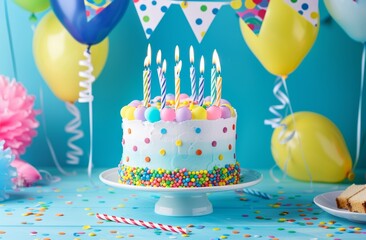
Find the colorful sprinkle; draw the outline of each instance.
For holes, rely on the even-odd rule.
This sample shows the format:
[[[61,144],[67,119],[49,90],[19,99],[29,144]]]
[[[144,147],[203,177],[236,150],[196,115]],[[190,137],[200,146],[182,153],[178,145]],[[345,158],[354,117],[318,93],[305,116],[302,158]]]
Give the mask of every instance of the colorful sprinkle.
[[[240,183],[240,168],[238,163],[236,164],[228,164],[221,168],[215,166],[212,170],[208,170],[190,171],[184,168],[171,171],[159,168],[157,169],[153,169],[127,166],[122,164],[119,169],[120,183],[139,186],[168,187],[199,187],[222,186]]]

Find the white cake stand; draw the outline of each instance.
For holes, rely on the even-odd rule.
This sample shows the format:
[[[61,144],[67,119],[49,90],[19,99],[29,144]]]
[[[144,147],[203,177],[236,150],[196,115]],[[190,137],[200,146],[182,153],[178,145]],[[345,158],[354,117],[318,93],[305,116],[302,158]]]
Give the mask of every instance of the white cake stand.
[[[262,174],[256,171],[242,168],[241,171],[242,176],[239,184],[232,185],[196,188],[173,188],[151,187],[137,186],[118,183],[118,168],[113,168],[105,171],[100,174],[99,177],[102,182],[110,186],[124,189],[160,193],[160,197],[155,206],[155,213],[168,216],[197,216],[206,215],[212,213],[213,211],[212,205],[207,196],[207,193],[240,189],[248,187],[259,183],[262,179]]]

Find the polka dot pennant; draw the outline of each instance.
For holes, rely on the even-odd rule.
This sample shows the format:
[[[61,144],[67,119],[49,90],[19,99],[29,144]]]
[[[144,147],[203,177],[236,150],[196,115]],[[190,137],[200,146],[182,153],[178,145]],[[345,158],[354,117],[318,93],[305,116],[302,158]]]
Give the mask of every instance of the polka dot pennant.
[[[171,1],[157,0],[133,0],[135,7],[142,25],[147,39],[149,39],[149,38],[169,8],[171,4]]]
[[[237,15],[241,18],[247,23],[249,27],[255,34],[259,34],[262,24],[265,20],[265,16],[268,8],[270,4],[270,0],[232,0],[230,4],[232,8],[236,11]],[[319,15],[318,10],[318,0],[284,0],[285,4],[286,3],[315,26],[317,26],[318,22]]]
[[[93,19],[93,18],[107,7],[114,1],[112,0],[84,0],[85,8],[87,19],[87,21],[89,21]]]
[[[222,5],[227,4],[226,2],[222,2],[192,1],[188,1],[181,5],[181,7],[199,43],[201,42],[208,29],[215,17]]]
[[[256,34],[259,34],[263,21],[264,21],[266,12],[269,4],[269,0],[244,0],[244,4],[242,4],[241,0],[233,0],[231,3],[231,7],[235,10],[236,10],[238,16],[244,20],[248,25],[251,30]]]
[[[318,4],[318,0],[285,0],[292,8],[305,18],[311,23],[315,26],[317,26],[319,17]]]

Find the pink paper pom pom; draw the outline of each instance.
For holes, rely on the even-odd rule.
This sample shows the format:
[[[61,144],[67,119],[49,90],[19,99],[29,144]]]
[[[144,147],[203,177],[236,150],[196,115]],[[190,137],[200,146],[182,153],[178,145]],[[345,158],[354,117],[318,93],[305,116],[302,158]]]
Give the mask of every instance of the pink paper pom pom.
[[[27,95],[26,89],[19,83],[14,80],[10,81],[5,77],[0,75],[0,139],[5,141],[4,147],[11,149],[13,154],[17,157],[25,152],[26,147],[31,143],[32,139],[36,134],[35,128],[39,127],[39,122],[34,117],[39,113],[33,109],[35,97]]]

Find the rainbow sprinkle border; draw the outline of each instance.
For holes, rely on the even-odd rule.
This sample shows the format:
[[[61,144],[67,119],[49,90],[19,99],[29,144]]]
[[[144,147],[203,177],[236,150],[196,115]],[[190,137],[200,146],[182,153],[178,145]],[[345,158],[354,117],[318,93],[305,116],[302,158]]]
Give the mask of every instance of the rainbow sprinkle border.
[[[127,166],[123,164],[120,164],[118,170],[120,183],[125,184],[139,186],[174,188],[204,187],[221,186],[237,184],[240,182],[240,167],[238,162],[235,164],[228,164],[221,168],[216,166],[211,170],[188,171],[186,168],[171,171],[159,168],[157,169],[153,169]]]

